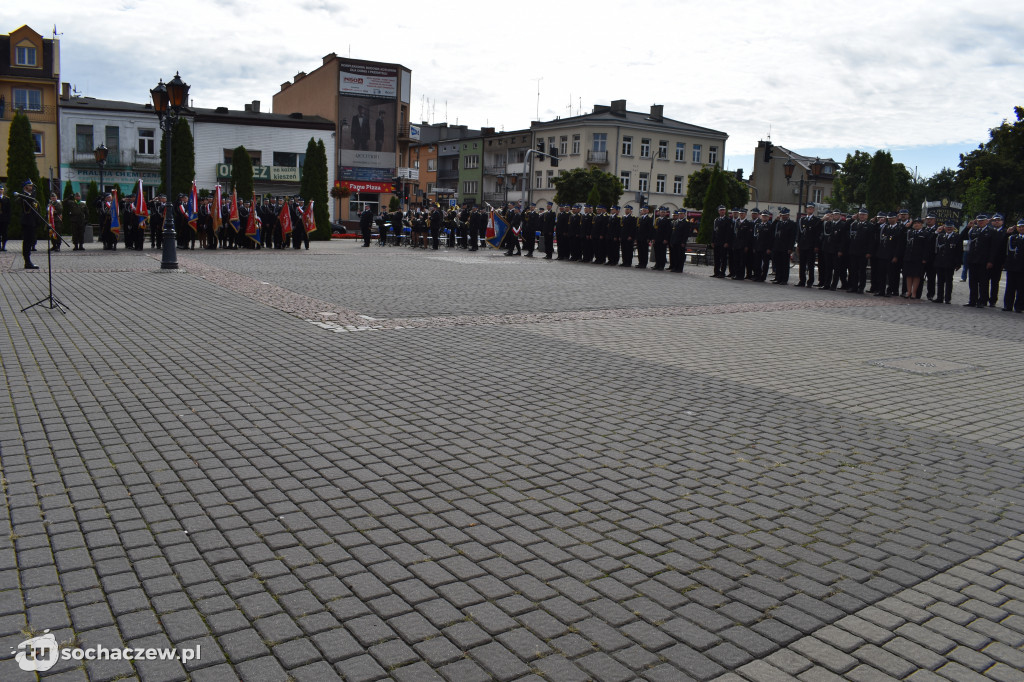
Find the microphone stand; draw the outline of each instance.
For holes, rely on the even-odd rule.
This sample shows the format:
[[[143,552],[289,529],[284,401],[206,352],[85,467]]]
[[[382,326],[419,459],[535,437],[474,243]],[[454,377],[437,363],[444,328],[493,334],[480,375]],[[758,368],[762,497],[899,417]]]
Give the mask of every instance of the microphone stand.
[[[45,303],[49,303],[48,308],[52,309],[57,308],[62,314],[66,314],[65,304],[53,295],[52,270],[52,259],[51,255],[53,246],[53,241],[47,234],[48,247],[47,251],[48,265],[48,296],[22,309],[21,312],[24,312],[31,308]],[[34,200],[25,195],[15,192],[14,195],[23,199],[23,208],[28,207],[43,223],[49,227],[47,222],[36,209]],[[71,246],[60,234],[56,235],[65,246]]]

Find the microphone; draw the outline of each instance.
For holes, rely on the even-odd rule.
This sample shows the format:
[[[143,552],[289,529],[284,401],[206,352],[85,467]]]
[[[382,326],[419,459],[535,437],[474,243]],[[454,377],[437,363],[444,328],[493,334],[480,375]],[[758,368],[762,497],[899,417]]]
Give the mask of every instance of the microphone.
[[[12,192],[13,195],[29,201],[33,203],[33,204],[37,203],[34,197],[30,195],[25,194],[15,191]]]

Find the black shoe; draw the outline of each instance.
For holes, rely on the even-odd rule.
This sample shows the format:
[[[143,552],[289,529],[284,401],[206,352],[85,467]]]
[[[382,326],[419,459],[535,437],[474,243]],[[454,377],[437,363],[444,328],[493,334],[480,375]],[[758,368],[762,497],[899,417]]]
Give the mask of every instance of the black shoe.
[[[25,264],[25,269],[30,270],[37,270],[41,268],[37,265],[30,263],[26,265]]]
[[[975,307],[977,306],[973,303],[967,303],[962,305],[964,306],[962,307]]]
[[[933,304],[934,303],[942,304],[943,302],[944,301],[937,299],[932,300]]]
[[[806,283],[800,282],[799,282],[794,285],[794,286],[798,287],[802,287],[809,286],[804,284]]]
[[[552,260],[552,255],[546,255],[545,254],[544,259],[551,260]]]

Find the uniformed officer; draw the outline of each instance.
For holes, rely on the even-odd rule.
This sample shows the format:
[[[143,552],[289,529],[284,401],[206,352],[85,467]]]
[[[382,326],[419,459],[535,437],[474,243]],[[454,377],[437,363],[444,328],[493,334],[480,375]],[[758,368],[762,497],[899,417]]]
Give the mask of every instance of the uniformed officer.
[[[552,260],[554,252],[554,245],[553,245],[557,219],[553,204],[550,200],[546,205],[546,209],[540,219],[544,250],[545,254],[544,259]]]
[[[769,253],[774,239],[774,228],[771,222],[771,213],[766,209],[759,214],[759,220],[753,225],[752,244],[750,255],[751,259],[750,268],[752,272],[751,279],[754,281],[765,282],[769,271],[770,259]]]
[[[363,239],[363,248],[369,248],[371,241],[371,232],[373,224],[373,213],[369,204],[365,204],[359,218],[361,234]],[[379,236],[379,243],[382,247],[386,241],[386,236],[381,228],[381,234]]]
[[[620,267],[629,267],[632,265],[633,255],[638,233],[638,220],[633,214],[633,207],[627,204],[624,209],[625,213],[621,220],[620,238],[621,260]]]
[[[435,204],[432,208],[429,215],[429,225],[432,250],[439,250],[441,227],[442,229],[443,215],[439,205]]]
[[[604,241],[606,264],[610,266],[614,266],[618,265],[620,254],[621,224],[620,209],[619,205],[612,205],[610,209],[607,228]]]
[[[987,306],[988,302],[990,271],[993,267],[992,258],[992,252],[993,234],[988,225],[989,219],[988,214],[977,214],[976,219],[976,224],[968,230],[967,236],[968,246],[969,288],[969,299],[965,307],[974,307],[983,308]]]
[[[606,236],[609,229],[609,216],[607,207],[600,204],[597,208],[597,213],[593,219],[591,236],[589,242],[593,258],[592,262],[599,265],[604,264],[606,259],[605,246]],[[585,253],[584,258],[587,262],[590,262]]]
[[[670,236],[669,251],[669,268],[671,272],[682,273],[684,269],[686,257],[686,245],[692,226],[685,217],[685,211],[681,210],[677,210],[672,221],[672,231]]]
[[[954,272],[962,266],[963,252],[963,241],[959,232],[951,221],[947,220],[942,227],[936,231],[934,242],[934,264],[938,289],[933,302],[949,304],[952,293]]]
[[[1007,248],[1008,236],[1002,214],[997,213],[992,216],[989,227],[992,232],[992,267],[989,273],[989,284],[988,303],[989,307],[994,307],[998,299],[1000,283],[1007,255]]]
[[[535,203],[531,203],[528,211],[522,214],[522,223],[523,247],[526,251],[525,257],[533,257],[533,252],[535,248],[536,235],[541,226],[541,215],[538,210],[539,208]]]
[[[897,221],[899,216],[894,212],[889,212],[886,216],[885,222],[879,222],[878,235],[872,265],[872,287],[875,296],[886,297],[899,295],[899,261],[906,243],[903,232]]]
[[[637,259],[638,263],[635,267],[641,269],[646,269],[649,261],[649,253],[651,245],[655,235],[655,229],[654,216],[651,214],[649,206],[643,205],[640,209],[640,216],[638,220],[637,251]]]
[[[582,206],[579,204],[574,204],[571,209],[567,231],[568,239],[566,246],[568,247],[568,260],[573,261],[578,261],[582,257],[578,255],[579,249],[581,222],[582,217],[580,213]],[[562,245],[560,236],[559,248],[561,252]]]
[[[580,228],[577,237],[577,246],[576,251],[577,261],[590,263],[593,257],[593,239],[595,215],[594,214],[594,206],[589,204],[585,204],[580,219]]]
[[[1018,221],[1016,227],[1007,236],[1005,260],[1006,280],[1006,285],[1003,302],[1003,310],[1021,313],[1024,309],[1024,219]]]
[[[11,216],[11,203],[9,197],[6,196],[6,190],[4,184],[0,183],[0,251],[6,251],[6,244],[8,240],[9,223]]]
[[[733,227],[733,233],[730,239],[730,254],[729,277],[734,280],[743,280],[750,274],[748,268],[748,258],[753,236],[753,221],[748,218],[746,207],[740,207],[737,213],[737,217]]]
[[[937,224],[937,218],[934,213],[929,212],[925,218],[924,230],[929,239],[924,272],[927,294],[927,298],[930,300],[934,299],[935,293],[936,271],[935,262],[935,241],[937,234],[941,228]]]
[[[569,236],[571,216],[570,207],[566,204],[560,204],[559,208],[559,212],[556,218],[556,238],[558,242],[558,260],[570,260],[570,240]]]
[[[815,279],[815,263],[819,258],[822,236],[822,220],[816,216],[816,205],[810,201],[805,207],[806,213],[800,218],[797,237],[797,243],[799,266],[799,280],[796,286],[803,287],[813,287]],[[819,275],[819,280],[823,279]]]
[[[21,206],[22,251],[25,269],[36,270],[40,267],[32,263],[31,253],[36,244],[36,227],[39,220],[36,209],[36,201],[31,198],[35,192],[35,187],[31,180],[25,180],[23,184],[20,198]]]
[[[856,220],[850,223],[846,243],[849,266],[847,293],[864,293],[866,285],[867,258],[871,248],[873,227],[867,218],[867,209],[862,207],[858,212]]]
[[[899,250],[902,256],[901,268],[906,280],[907,293],[902,295],[912,300],[920,300],[920,292],[925,264],[927,260],[930,237],[924,230],[923,220],[919,218],[911,221],[911,227],[904,232],[902,237],[903,245]]]
[[[789,209],[783,206],[780,210],[780,219],[775,223],[772,244],[770,251],[775,275],[774,284],[784,285],[788,283],[790,272],[790,265],[797,234],[797,225],[791,218]]]
[[[712,278],[726,278],[726,265],[736,222],[735,217],[729,218],[725,205],[719,205],[718,210],[718,216],[714,221],[712,231],[713,261],[713,271]]]
[[[656,223],[655,235],[652,243],[654,262],[653,270],[661,271],[665,270],[667,263],[667,250],[671,240],[673,224],[670,216],[670,209],[666,206],[662,206],[658,208],[659,217]]]

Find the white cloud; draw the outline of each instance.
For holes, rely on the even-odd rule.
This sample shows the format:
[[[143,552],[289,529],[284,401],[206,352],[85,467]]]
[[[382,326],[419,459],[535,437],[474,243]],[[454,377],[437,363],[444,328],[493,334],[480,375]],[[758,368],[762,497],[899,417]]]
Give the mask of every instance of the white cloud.
[[[548,118],[590,111],[593,104],[625,97],[631,109],[644,110],[652,103],[665,103],[665,115],[729,133],[729,154],[747,154],[771,126],[774,140],[791,148],[914,146],[983,140],[988,129],[1012,114],[1024,55],[1024,3],[990,0],[971,9],[953,1],[822,3],[799,0],[782,5],[744,0],[720,2],[639,0],[627,6],[605,0],[587,3],[522,0],[513,7],[454,2],[440,7],[403,0],[378,5],[330,0],[304,0],[291,6],[268,0],[202,2],[179,0],[172,8],[157,0],[125,0],[123,4],[89,6],[62,0],[0,10],[0,30],[9,31],[25,22],[44,33],[56,22],[62,32],[62,77],[96,97],[144,102],[156,81],[181,71],[198,106],[240,106],[258,98],[269,108],[274,92],[298,71],[313,71],[327,53],[403,64],[413,70],[412,116],[444,117],[474,127],[490,124],[510,130],[528,126],[538,111],[536,78],[540,78],[540,117]]]

